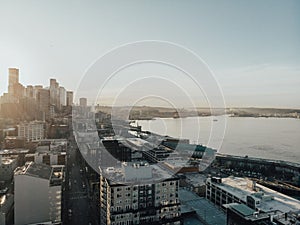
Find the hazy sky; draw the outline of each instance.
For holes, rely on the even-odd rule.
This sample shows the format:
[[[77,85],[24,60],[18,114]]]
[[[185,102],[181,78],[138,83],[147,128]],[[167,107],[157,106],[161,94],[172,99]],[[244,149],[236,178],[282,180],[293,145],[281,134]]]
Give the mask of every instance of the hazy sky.
[[[213,70],[218,81],[223,90],[227,106],[293,107],[300,108],[300,1],[279,0],[219,1],[176,1],[172,0],[148,1],[57,1],[53,0],[49,1],[4,1],[0,0],[0,93],[7,91],[8,66],[20,68],[20,80],[24,85],[31,84],[41,84],[48,85],[50,77],[55,77],[64,86],[68,89],[75,90],[86,69],[100,56],[114,47],[130,42],[144,40],[161,40],[173,42],[187,47],[199,55],[209,66]]]

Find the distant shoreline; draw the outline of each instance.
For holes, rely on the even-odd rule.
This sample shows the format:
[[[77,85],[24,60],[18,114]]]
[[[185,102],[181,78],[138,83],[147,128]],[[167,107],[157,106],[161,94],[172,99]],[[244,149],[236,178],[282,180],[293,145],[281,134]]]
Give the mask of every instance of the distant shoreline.
[[[240,115],[236,115],[224,114],[222,115],[202,115],[188,116],[180,117],[180,116],[176,118],[172,117],[162,117],[156,116],[156,117],[138,118],[132,118],[129,120],[147,120],[164,119],[182,119],[186,118],[201,117],[216,117],[225,115],[226,116],[234,118],[258,118],[256,119],[263,118],[269,118],[286,119],[300,119],[299,117],[287,116],[258,116]]]
[[[246,108],[225,108],[227,109],[216,108],[212,109],[208,108],[197,108],[193,109],[187,108],[176,109],[172,108],[157,107],[143,106],[135,106],[133,107],[126,106],[122,107],[114,107],[114,114],[122,117],[127,116],[131,120],[151,120],[155,118],[175,118],[198,117],[217,116],[224,115],[228,115],[232,117],[241,117],[264,118],[293,118],[300,119],[300,109],[289,109],[267,108],[256,108],[252,107]],[[105,113],[111,114],[113,107],[103,106],[96,107],[96,111],[101,111]]]

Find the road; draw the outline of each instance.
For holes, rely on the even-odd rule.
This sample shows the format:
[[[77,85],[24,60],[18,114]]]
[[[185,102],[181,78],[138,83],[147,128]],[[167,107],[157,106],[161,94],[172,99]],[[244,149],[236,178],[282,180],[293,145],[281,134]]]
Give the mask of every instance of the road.
[[[66,174],[66,194],[65,192],[66,200],[66,206],[64,212],[65,224],[74,225],[88,225],[95,224],[90,219],[90,201],[88,197],[88,188],[87,181],[84,174],[84,168],[81,168],[82,163],[80,161],[79,153],[76,144],[71,142],[67,152],[67,157],[68,157],[67,161]]]

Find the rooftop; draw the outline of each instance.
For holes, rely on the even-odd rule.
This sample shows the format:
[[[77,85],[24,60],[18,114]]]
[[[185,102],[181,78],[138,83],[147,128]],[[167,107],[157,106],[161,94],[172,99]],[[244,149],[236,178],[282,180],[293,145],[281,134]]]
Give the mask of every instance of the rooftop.
[[[179,189],[179,198],[182,206],[185,206],[185,208],[189,208],[194,211],[197,215],[198,219],[205,224],[210,225],[222,225],[226,224],[226,215],[221,210],[214,206],[214,205],[204,198],[200,197],[194,193],[190,191],[182,189]],[[193,224],[197,224],[195,220],[195,223],[191,223]]]
[[[134,182],[143,183],[147,183],[155,181],[168,179],[173,177],[173,174],[164,169],[161,164],[157,164],[151,165],[149,163],[145,162],[126,162],[117,167],[113,167],[101,168],[101,172],[103,176],[109,179],[111,183],[129,183]]]
[[[29,149],[26,149],[21,148],[17,149],[8,149],[0,150],[0,155],[12,155],[16,154],[14,155],[21,154],[27,154],[29,151]]]
[[[221,183],[216,183],[215,185],[229,193],[230,193],[234,196],[236,196],[240,199],[242,199],[246,204],[247,200],[247,196],[252,196],[256,198],[260,199],[260,203],[257,207],[261,210],[265,212],[271,211],[278,210],[282,212],[287,212],[300,211],[300,201],[298,200],[278,192],[256,183],[251,180],[246,178],[234,177],[229,177],[227,178],[223,178]]]
[[[18,167],[15,172],[15,176],[18,175],[24,175],[36,177],[43,179],[49,180],[51,184],[53,183],[57,184],[61,182],[63,177],[63,168],[60,166],[58,166],[52,167],[45,164],[40,164],[32,162],[28,162],[22,167]]]
[[[9,157],[5,156],[7,157],[1,157],[0,160],[1,160],[0,164],[3,164],[8,165],[12,163],[17,160],[17,156],[7,156]]]
[[[255,211],[256,210],[254,210],[243,204],[233,203],[230,205],[230,209],[231,208],[242,215],[246,217],[247,216],[253,215]]]
[[[39,164],[32,162],[28,162],[30,163],[26,163],[25,166],[17,168],[15,172],[15,175],[25,175],[42,178],[43,179],[50,179],[51,175],[52,169],[50,166],[43,164]]]

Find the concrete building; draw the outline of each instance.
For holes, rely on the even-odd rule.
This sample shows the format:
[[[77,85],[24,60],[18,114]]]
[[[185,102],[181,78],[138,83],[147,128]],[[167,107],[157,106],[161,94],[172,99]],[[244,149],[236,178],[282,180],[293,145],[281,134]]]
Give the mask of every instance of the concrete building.
[[[18,137],[22,137],[26,139],[28,141],[35,141],[44,139],[44,135],[45,131],[44,126],[44,122],[40,121],[32,121],[30,122],[24,122],[19,124],[18,127]]]
[[[13,96],[17,98],[18,99],[25,96],[26,92],[25,91],[25,87],[21,84],[19,82],[19,69],[15,68],[9,68],[9,79],[8,94]]]
[[[227,204],[234,203],[240,203],[246,205],[252,209],[256,211],[267,213],[275,210],[279,211],[283,213],[294,212],[300,211],[300,201],[275,191],[264,186],[256,183],[246,178],[234,177],[230,177],[226,178],[208,178],[206,182],[207,189],[206,190],[206,198],[216,205],[221,207],[226,212]]]
[[[41,114],[42,120],[46,120],[49,119],[50,115],[50,91],[47,89],[39,89],[38,92],[37,96],[38,106],[39,110]]]
[[[43,86],[41,85],[35,85],[33,88],[33,97],[34,99],[38,99],[38,96],[39,90],[43,89]]]
[[[27,154],[25,157],[25,161],[28,162],[42,163],[48,165],[52,166],[55,165],[60,165],[64,166],[66,163],[66,152],[38,152],[31,154]]]
[[[8,93],[12,95],[13,95],[17,94],[15,92],[15,87],[18,83],[19,85],[19,69],[15,68],[10,68],[8,69],[9,71],[9,80]]]
[[[32,85],[27,85],[26,90],[25,88],[26,94],[24,95],[28,98],[34,98],[34,89]]]
[[[291,225],[300,224],[300,219],[298,215],[294,213],[283,213],[277,210],[271,211],[267,213],[262,212],[258,212],[247,206],[243,204],[233,203],[227,205],[227,225],[242,225],[240,224],[247,225]]]
[[[146,163],[123,163],[122,168],[107,168],[100,173],[100,221],[102,225],[136,224],[181,224],[180,204],[178,196],[179,180],[178,178],[167,176],[169,178],[162,179],[166,174],[166,172],[161,170],[158,166],[151,165],[151,166]],[[123,179],[126,184],[122,184],[112,181],[117,177]]]
[[[38,146],[36,148],[36,152],[34,153],[29,153],[25,155],[25,161],[28,162],[43,163],[51,166],[56,165],[62,165],[62,166],[66,165],[67,157],[66,151],[67,147],[67,140],[65,139],[43,139],[38,142]]]
[[[50,89],[49,87],[50,93],[50,104],[53,105],[58,106],[59,104],[59,83],[55,80],[57,79],[50,79]]]
[[[67,106],[72,106],[73,104],[73,92],[71,91],[67,91]]]
[[[192,191],[189,191],[185,189],[180,188],[179,191],[179,197],[181,205],[181,214],[184,220],[184,224],[191,224],[191,225],[195,224],[204,225],[225,225],[226,223],[226,214],[219,208],[213,205],[213,204],[203,197],[199,197],[197,194]]]
[[[80,98],[79,101],[79,105],[82,107],[87,107],[87,98]]]
[[[0,181],[9,181],[13,178],[14,170],[17,168],[18,164],[18,156],[14,156],[2,157],[2,155],[0,155]]]
[[[0,156],[4,157],[2,158],[7,158],[14,157],[18,159],[18,166],[23,166],[25,163],[25,155],[29,153],[29,149],[19,148],[15,149],[8,149],[0,150]]]
[[[67,101],[66,96],[66,89],[63,87],[59,87],[59,98],[60,106],[66,106],[66,99]]]
[[[14,213],[15,225],[35,224],[39,224],[46,221],[59,222],[61,221],[61,199],[62,191],[63,171],[62,167],[52,167],[42,164],[37,164],[32,162],[30,163],[26,163],[24,167],[20,167],[16,169],[14,177],[15,184],[14,191],[15,195],[14,208]]]

